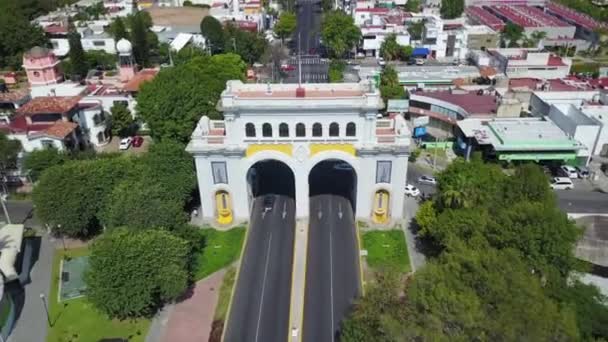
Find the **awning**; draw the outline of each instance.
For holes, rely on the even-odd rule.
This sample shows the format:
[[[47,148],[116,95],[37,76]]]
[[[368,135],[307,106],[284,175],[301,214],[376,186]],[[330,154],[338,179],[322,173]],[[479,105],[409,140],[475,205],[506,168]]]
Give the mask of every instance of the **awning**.
[[[505,153],[497,152],[499,160],[504,160],[511,161],[518,160],[537,161],[546,160],[567,161],[576,159],[576,153],[553,153],[549,152],[545,153],[540,152],[534,153]]]
[[[429,49],[427,48],[414,48],[414,49],[411,56],[414,57],[425,57],[429,55],[430,53]]]

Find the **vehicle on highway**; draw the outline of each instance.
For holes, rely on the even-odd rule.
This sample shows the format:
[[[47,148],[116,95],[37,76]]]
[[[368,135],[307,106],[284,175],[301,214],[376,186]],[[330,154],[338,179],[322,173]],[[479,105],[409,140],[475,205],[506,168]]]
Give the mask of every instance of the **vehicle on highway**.
[[[589,169],[587,167],[581,166],[580,166],[575,167],[575,168],[578,174],[578,178],[588,178],[590,175]]]
[[[570,190],[574,188],[574,184],[573,184],[571,179],[566,177],[555,177],[551,180],[550,185],[551,189],[562,190]]]
[[[568,165],[564,165],[560,167],[561,172],[565,175],[564,176],[571,178],[578,178],[578,173],[576,169],[576,168],[573,167]]]
[[[334,170],[345,171],[351,171],[352,169],[352,167],[347,163],[338,163],[332,166]]]
[[[410,184],[407,184],[405,188],[405,194],[408,196],[412,197],[416,197],[420,195],[420,190],[414,186]]]
[[[423,175],[418,178],[418,183],[433,185],[435,185],[437,184],[437,180],[433,176]]]
[[[132,146],[136,148],[138,148],[142,146],[144,140],[143,137],[139,136],[134,136],[132,139]]]
[[[274,205],[275,199],[276,198],[272,195],[266,195],[263,200],[263,212],[265,213],[272,210]]]
[[[130,137],[126,137],[128,138],[123,138],[120,142],[119,146],[119,150],[128,150],[132,143],[132,138]]]
[[[294,65],[290,64],[285,64],[281,65],[281,70],[285,72],[296,70],[296,67]]]

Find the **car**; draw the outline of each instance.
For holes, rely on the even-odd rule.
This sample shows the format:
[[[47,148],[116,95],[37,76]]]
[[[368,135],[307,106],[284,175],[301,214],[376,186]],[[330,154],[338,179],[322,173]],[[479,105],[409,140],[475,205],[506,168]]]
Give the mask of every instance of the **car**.
[[[417,65],[424,65],[425,63],[424,59],[419,58],[415,59],[416,66]]]
[[[410,184],[407,184],[405,188],[405,194],[408,196],[412,197],[416,197],[420,195],[420,190],[414,186]]]
[[[574,184],[573,184],[571,179],[567,177],[553,177],[555,178],[551,179],[550,186],[552,189],[559,190],[570,190],[574,188]]]
[[[336,163],[338,164],[334,164],[333,167],[334,170],[345,171],[351,171],[353,170],[351,166],[347,163]]]
[[[132,138],[130,137],[125,138],[121,139],[119,146],[119,150],[128,150],[132,143]]]
[[[380,57],[378,60],[378,64],[381,66],[385,66],[386,64],[386,60],[385,62],[384,58]]]
[[[426,175],[423,175],[418,178],[418,183],[425,184],[435,185],[437,184],[437,180],[434,177]]]
[[[296,66],[291,64],[284,64],[282,65],[281,66],[281,70],[285,72],[296,70]]]
[[[377,120],[378,119],[383,119],[383,115],[379,113],[376,115]]]
[[[576,170],[579,178],[588,178],[590,175],[589,169],[586,167],[582,166],[579,166],[575,167]]]
[[[267,212],[272,210],[274,205],[275,199],[276,198],[272,195],[266,195],[263,200],[263,212]]]
[[[563,175],[569,178],[578,178],[578,174],[577,170],[573,167],[568,165],[564,165],[560,167],[560,169]]]
[[[143,137],[139,136],[134,136],[132,139],[132,146],[136,148],[138,148],[142,146],[144,140]]]

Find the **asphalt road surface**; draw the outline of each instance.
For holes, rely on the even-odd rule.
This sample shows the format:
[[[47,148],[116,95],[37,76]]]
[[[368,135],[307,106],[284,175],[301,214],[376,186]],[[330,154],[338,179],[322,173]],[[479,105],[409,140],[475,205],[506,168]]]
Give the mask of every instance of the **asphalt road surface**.
[[[295,203],[292,198],[281,195],[274,195],[276,199],[272,210],[263,215],[263,196],[256,198],[253,206],[248,236],[231,309],[228,319],[224,342],[285,342],[288,337],[289,315],[293,250],[295,223]]]
[[[303,330],[302,341],[307,342],[323,342],[336,340],[338,330],[341,322],[347,315],[355,298],[359,295],[360,289],[359,263],[355,230],[354,216],[348,199],[343,197],[329,194],[322,194],[310,198],[310,225],[308,246]]]

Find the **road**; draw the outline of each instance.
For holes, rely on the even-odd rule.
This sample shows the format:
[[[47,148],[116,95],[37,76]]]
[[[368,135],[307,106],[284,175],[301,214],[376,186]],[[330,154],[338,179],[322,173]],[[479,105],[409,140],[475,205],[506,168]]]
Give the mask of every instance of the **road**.
[[[276,199],[272,210],[263,215],[263,197],[258,197],[254,201],[248,235],[240,269],[236,289],[228,319],[224,342],[284,342],[288,337],[289,314],[295,219],[295,203],[292,198],[281,195],[275,195]]]
[[[308,244],[304,315],[302,342],[319,342],[334,341],[342,319],[347,315],[354,300],[358,296],[360,289],[359,263],[353,213],[349,201],[344,197],[328,194],[310,197],[309,238]]]

